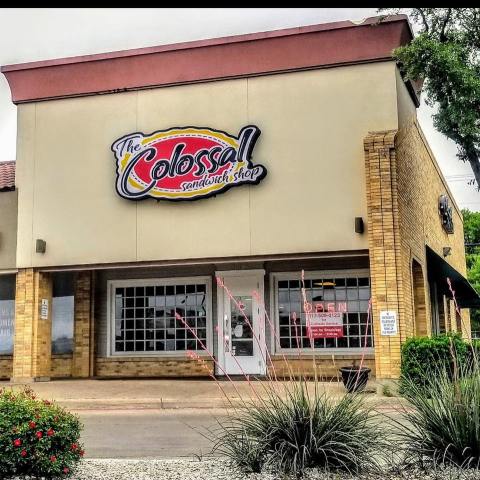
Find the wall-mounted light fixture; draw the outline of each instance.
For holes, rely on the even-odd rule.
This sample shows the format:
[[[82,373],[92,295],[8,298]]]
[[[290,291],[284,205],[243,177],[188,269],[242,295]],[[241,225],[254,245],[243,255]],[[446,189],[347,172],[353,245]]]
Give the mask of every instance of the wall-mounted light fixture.
[[[363,218],[361,217],[355,217],[355,232],[360,234],[364,233],[364,225]]]
[[[443,254],[444,258],[450,255],[451,253],[451,247],[443,247]]]
[[[42,239],[36,239],[36,253],[42,253],[42,254],[46,252],[46,241]]]

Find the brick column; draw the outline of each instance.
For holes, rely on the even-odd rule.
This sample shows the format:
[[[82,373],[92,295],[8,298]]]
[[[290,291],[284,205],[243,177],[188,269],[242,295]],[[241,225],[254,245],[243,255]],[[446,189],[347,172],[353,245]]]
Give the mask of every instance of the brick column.
[[[400,355],[401,341],[405,339],[405,315],[403,297],[403,286],[400,235],[398,220],[398,207],[395,147],[394,143],[396,131],[372,132],[364,140],[367,191],[368,233],[372,299],[372,316],[374,331],[376,371],[376,379],[387,379],[398,378],[400,371],[401,353]],[[397,312],[398,335],[393,336],[380,336],[380,312],[385,310]]]
[[[90,371],[90,336],[91,314],[91,271],[78,272],[75,282],[74,313],[74,349],[73,356],[72,377],[83,378],[89,377]]]
[[[16,281],[15,328],[14,347],[13,370],[12,381],[17,382],[24,382],[49,380],[51,368],[51,326],[52,280],[50,274],[35,271],[31,268],[18,270]],[[47,318],[42,318],[42,300],[46,300],[49,308],[45,311]]]

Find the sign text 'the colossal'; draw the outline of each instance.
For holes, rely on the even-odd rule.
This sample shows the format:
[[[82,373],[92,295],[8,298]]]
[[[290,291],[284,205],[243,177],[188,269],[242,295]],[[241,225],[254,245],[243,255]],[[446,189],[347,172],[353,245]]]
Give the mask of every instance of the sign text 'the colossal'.
[[[194,200],[207,197],[221,193],[232,187],[244,184],[258,184],[268,173],[263,165],[254,165],[251,160],[252,151],[260,134],[259,127],[250,125],[241,129],[237,138],[224,132],[202,127],[181,127],[158,131],[148,135],[133,133],[116,140],[111,147],[117,162],[117,177],[116,188],[119,195],[126,199],[137,200],[148,198],[163,199],[175,201],[182,200]]]

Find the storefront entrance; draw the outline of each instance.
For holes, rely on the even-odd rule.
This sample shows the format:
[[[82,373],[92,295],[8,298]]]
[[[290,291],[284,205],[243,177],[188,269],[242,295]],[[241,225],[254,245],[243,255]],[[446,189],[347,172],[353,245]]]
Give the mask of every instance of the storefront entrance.
[[[217,288],[218,320],[218,361],[221,368],[218,368],[217,374],[240,375],[248,375],[253,374],[262,375],[266,372],[265,353],[265,322],[263,306],[259,304],[259,299],[264,299],[264,271],[251,271],[217,272],[218,283]]]

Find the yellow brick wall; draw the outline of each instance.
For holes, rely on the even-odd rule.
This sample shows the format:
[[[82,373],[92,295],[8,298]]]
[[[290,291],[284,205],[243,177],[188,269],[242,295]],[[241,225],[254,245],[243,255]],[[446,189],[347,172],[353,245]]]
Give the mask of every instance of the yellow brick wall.
[[[0,357],[0,379],[3,380],[9,379],[12,377],[13,367],[13,356],[3,355],[1,356]]]
[[[91,271],[84,271],[77,274],[75,284],[74,313],[74,347],[71,376],[78,378],[85,378],[89,376],[90,372],[90,336],[91,314]]]
[[[50,377],[51,365],[51,323],[52,283],[50,274],[40,272],[36,272],[32,269],[20,269],[17,274],[16,283],[14,352],[13,369],[13,379],[18,380],[41,379]],[[42,299],[48,300],[48,319],[41,319],[40,312]]]
[[[356,361],[356,365],[360,365],[360,356],[355,357],[344,355],[337,355],[330,357],[315,356],[315,357],[306,355],[301,358],[295,357],[288,357],[286,362],[281,355],[272,357],[273,368],[269,366],[270,375],[274,376],[273,367],[278,378],[288,378],[292,375],[314,378],[316,374],[318,380],[327,380],[340,377],[339,368],[352,365],[354,357]],[[364,359],[363,366],[372,369],[371,377],[375,377],[375,360],[374,355],[367,355]]]
[[[155,359],[138,357],[139,358],[106,358],[98,357],[96,360],[96,375],[100,377],[180,377],[202,377],[209,376],[213,368],[213,362],[205,359],[205,363],[200,363],[196,360],[187,359],[183,357],[156,358]]]
[[[72,376],[72,355],[68,354],[56,354],[52,355],[51,370],[50,376],[53,378],[67,378]]]
[[[399,131],[371,132],[364,140],[367,190],[368,231],[372,290],[372,310],[375,339],[376,371],[378,378],[397,378],[400,372],[401,343],[415,334],[415,292],[418,299],[422,289],[418,279],[414,282],[412,271],[412,261],[416,259],[423,272],[423,292],[425,296],[425,306],[420,313],[425,317],[427,333],[430,333],[430,303],[426,264],[426,244],[441,255],[443,246],[452,246],[452,255],[445,259],[462,274],[466,272],[461,212],[456,207],[434,158],[416,121],[413,120]],[[448,194],[453,210],[455,233],[449,236],[443,229],[438,211],[438,199],[441,194]],[[380,313],[383,309],[397,311],[399,334],[394,336],[380,336]],[[462,312],[464,332],[469,331],[469,317],[467,312]]]

